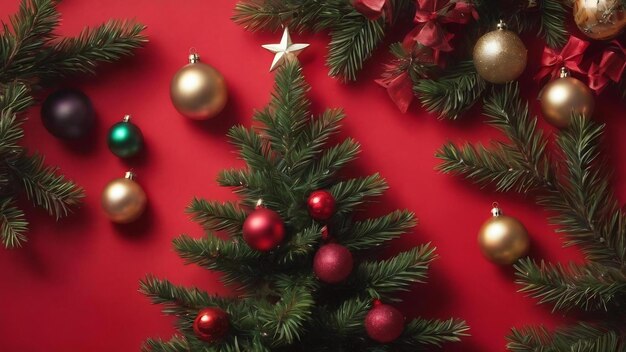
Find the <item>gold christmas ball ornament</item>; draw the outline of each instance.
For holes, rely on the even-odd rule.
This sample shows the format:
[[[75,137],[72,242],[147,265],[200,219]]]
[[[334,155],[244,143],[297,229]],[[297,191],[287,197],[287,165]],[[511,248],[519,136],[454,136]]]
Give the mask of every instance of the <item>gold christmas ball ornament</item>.
[[[626,24],[626,10],[623,4],[622,0],[573,0],[573,8],[574,20],[581,32],[591,39],[600,40],[608,40],[613,38],[620,34]]]
[[[189,56],[189,63],[178,71],[174,76],[171,82],[170,89],[170,96],[173,104],[179,113],[192,119],[201,120],[209,119],[219,114],[223,109],[227,101],[227,90],[224,77],[213,67],[199,61],[199,55],[194,53]]]
[[[480,229],[478,237],[478,242],[481,249],[486,258],[495,263],[500,264],[512,264],[527,253],[530,245],[530,243],[527,231],[521,222],[512,217],[503,215],[496,202],[494,203],[492,211],[493,217],[486,221]]]
[[[540,94],[540,99],[543,115],[545,120],[552,125],[558,128],[565,128],[569,126],[573,115],[581,115],[589,117],[593,114],[595,103],[594,97],[592,91],[584,83],[577,79],[569,76],[568,71],[562,67],[560,77],[550,82],[545,86]]]
[[[496,30],[487,33],[480,37],[476,43],[473,50],[473,59],[475,67],[479,75],[487,81],[496,84],[501,84],[516,80],[523,72],[527,63],[527,50],[524,44],[517,34],[506,29],[504,22],[500,21]]]
[[[134,181],[134,174],[131,172],[127,172],[124,178],[114,179],[107,184],[102,194],[101,204],[108,218],[113,222],[122,224],[132,222],[139,218],[143,213],[146,207],[147,199],[145,192],[139,184]]]

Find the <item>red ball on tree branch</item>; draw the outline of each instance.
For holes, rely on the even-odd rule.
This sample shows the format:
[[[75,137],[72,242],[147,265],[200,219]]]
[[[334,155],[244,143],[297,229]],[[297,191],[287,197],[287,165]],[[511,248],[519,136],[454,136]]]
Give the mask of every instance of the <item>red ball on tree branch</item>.
[[[338,283],[346,279],[351,273],[353,266],[353,258],[351,252],[345,247],[338,244],[332,243],[321,246],[315,255],[313,265],[314,272],[320,281],[327,283]]]
[[[318,190],[311,193],[308,198],[307,203],[308,208],[310,216],[316,220],[326,220],[333,216],[335,212],[336,203],[334,198],[330,192],[326,190]]]
[[[198,338],[211,343],[219,341],[229,333],[230,326],[228,314],[219,308],[213,307],[201,309],[199,312],[193,323],[193,329]]]
[[[401,312],[392,306],[384,304],[377,300],[372,308],[365,317],[365,328],[368,335],[371,339],[381,343],[388,343],[397,339],[402,333],[404,329],[404,322],[405,318]]]
[[[284,237],[285,230],[283,221],[277,213],[269,209],[263,208],[258,208],[248,215],[243,225],[243,237],[246,243],[253,249],[261,251],[268,251],[273,249],[281,243]]]

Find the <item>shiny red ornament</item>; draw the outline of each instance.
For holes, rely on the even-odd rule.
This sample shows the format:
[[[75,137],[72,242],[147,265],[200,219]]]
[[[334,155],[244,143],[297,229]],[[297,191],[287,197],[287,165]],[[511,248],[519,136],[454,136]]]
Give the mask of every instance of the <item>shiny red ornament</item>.
[[[330,243],[320,247],[315,255],[313,263],[313,270],[318,279],[323,282],[332,284],[341,282],[349,276],[353,267],[353,258],[351,252],[344,246],[334,243]]]
[[[229,317],[227,313],[220,309],[215,307],[211,307],[200,310],[193,323],[193,330],[199,339],[212,343],[219,341],[227,335],[230,328]]]
[[[307,203],[310,216],[316,220],[326,220],[333,216],[335,212],[336,207],[336,203],[334,198],[330,192],[326,190],[318,190],[311,193],[308,198]]]
[[[365,328],[368,335],[372,340],[382,343],[388,343],[397,339],[402,333],[404,329],[405,319],[403,314],[398,310],[392,306],[376,301],[373,308],[368,312],[365,318]]]
[[[284,222],[276,212],[266,208],[258,208],[251,213],[246,219],[243,225],[243,237],[246,243],[253,249],[261,251],[268,251],[273,249],[281,243],[285,234]]]

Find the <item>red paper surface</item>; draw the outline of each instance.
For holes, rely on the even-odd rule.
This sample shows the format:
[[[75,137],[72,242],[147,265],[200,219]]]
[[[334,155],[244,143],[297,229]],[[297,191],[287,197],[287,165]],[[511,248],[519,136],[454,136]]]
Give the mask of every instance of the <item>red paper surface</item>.
[[[263,107],[269,98],[274,76],[267,71],[273,56],[259,45],[280,41],[280,33],[252,34],[230,21],[235,1],[65,0],[59,6],[63,17],[62,34],[77,34],[84,24],[94,26],[110,18],[136,18],[147,25],[151,43],[135,57],[100,71],[99,77],[76,80],[69,84],[85,91],[92,99],[98,114],[98,126],[91,143],[68,144],[54,138],[42,128],[37,107],[30,112],[24,143],[31,149],[45,152],[48,163],[60,166],[65,174],[85,187],[88,199],[75,215],[57,223],[43,212],[25,204],[31,226],[28,245],[18,250],[0,250],[0,351],[91,351],[137,351],[145,337],[168,337],[174,332],[173,319],[164,316],[138,290],[138,281],[148,272],[184,285],[195,285],[213,293],[227,293],[218,280],[218,275],[194,266],[185,266],[172,249],[171,240],[183,232],[200,237],[202,230],[183,213],[193,195],[218,200],[235,199],[228,189],[218,187],[214,179],[220,169],[242,166],[224,134],[235,123],[250,125],[252,110]],[[428,284],[416,285],[398,306],[409,317],[464,318],[471,327],[472,336],[446,347],[446,351],[502,351],[510,327],[541,323],[551,328],[568,320],[516,292],[512,268],[495,266],[482,258],[476,243],[477,230],[488,216],[492,201],[498,201],[505,212],[520,219],[531,233],[534,258],[560,262],[582,259],[576,248],[562,249],[559,237],[547,223],[546,214],[528,198],[497,194],[435,171],[434,153],[445,141],[488,141],[502,136],[482,123],[485,119],[477,112],[457,122],[441,121],[416,107],[401,115],[382,88],[373,82],[388,54],[384,48],[368,63],[357,84],[344,84],[327,76],[325,60],[328,35],[313,36],[293,36],[294,41],[312,44],[301,56],[306,78],[313,88],[310,95],[317,110],[327,107],[343,107],[347,113],[343,133],[361,141],[364,151],[351,172],[361,174],[379,172],[388,180],[391,190],[371,210],[372,215],[402,207],[414,211],[421,221],[415,232],[395,242],[380,255],[384,256],[426,242],[433,242],[440,257],[433,265]],[[173,74],[186,63],[189,47],[195,47],[205,61],[220,70],[227,79],[230,95],[228,106],[220,118],[204,123],[193,122],[177,114],[169,100],[169,81]],[[149,197],[150,209],[141,222],[128,226],[114,226],[101,214],[100,193],[107,180],[121,176],[132,166]],[[624,105],[609,91],[598,101],[595,119],[608,124],[607,147],[619,194],[626,194],[623,179],[626,173]],[[131,113],[146,137],[146,156],[131,162],[120,161],[106,148],[106,129],[124,116]],[[533,43],[530,47],[530,65],[523,81],[523,94],[532,98],[535,112],[538,87],[530,79],[536,70],[542,47]],[[3,21],[17,8],[17,0],[2,0],[0,7]],[[539,124],[551,133],[544,121]]]

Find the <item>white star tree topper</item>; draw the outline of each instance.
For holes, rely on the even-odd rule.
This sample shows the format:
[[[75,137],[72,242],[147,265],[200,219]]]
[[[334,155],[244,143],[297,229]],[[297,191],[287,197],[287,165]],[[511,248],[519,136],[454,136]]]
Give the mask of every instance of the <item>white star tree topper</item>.
[[[270,68],[270,72],[274,70],[289,60],[295,59],[309,44],[299,43],[292,43],[288,28],[285,27],[281,40],[279,44],[266,44],[261,46],[275,54],[273,61]]]

